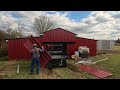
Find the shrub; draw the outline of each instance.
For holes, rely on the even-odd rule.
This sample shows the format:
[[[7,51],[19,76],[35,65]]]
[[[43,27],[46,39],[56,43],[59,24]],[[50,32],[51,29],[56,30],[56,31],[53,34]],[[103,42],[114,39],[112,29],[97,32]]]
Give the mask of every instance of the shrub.
[[[8,55],[8,46],[6,42],[3,42],[0,48],[0,57],[3,57]]]

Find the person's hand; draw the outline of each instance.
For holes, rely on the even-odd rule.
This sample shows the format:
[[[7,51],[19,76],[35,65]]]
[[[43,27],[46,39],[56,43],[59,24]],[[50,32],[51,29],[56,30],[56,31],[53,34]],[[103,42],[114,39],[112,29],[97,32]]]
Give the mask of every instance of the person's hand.
[[[43,45],[42,48],[43,49],[44,49]]]
[[[42,45],[42,50],[44,53],[44,47]]]

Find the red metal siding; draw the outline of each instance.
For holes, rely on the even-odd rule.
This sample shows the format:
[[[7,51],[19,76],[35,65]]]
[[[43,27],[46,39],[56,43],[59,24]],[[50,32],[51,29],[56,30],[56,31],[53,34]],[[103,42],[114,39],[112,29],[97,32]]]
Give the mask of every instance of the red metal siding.
[[[9,40],[8,42],[9,46],[8,51],[8,56],[9,60],[18,59],[30,59],[31,57],[29,53],[25,47],[24,44],[27,40],[28,39],[12,39],[14,40]]]
[[[67,53],[69,57],[74,54],[75,50],[75,45],[73,44],[67,44]]]
[[[91,56],[95,56],[96,54],[96,49],[97,45],[96,47],[96,41],[91,39],[80,38],[76,38],[75,50],[77,50],[79,46],[87,46],[90,50],[90,54]]]
[[[75,43],[76,44],[68,44],[67,46],[67,50],[68,56],[70,56],[74,54],[76,50],[77,51],[78,51],[78,47],[81,46],[87,46],[90,50],[90,54],[91,56],[95,56],[96,54],[96,49],[97,45],[96,47],[96,41],[94,40],[82,38],[78,38],[77,36]]]
[[[52,30],[48,32],[44,33],[43,38],[44,41],[49,42],[74,42],[75,40],[75,35],[72,33],[67,33],[69,32],[61,29],[54,29],[56,30]]]
[[[44,33],[43,37],[35,37],[36,40],[42,45],[43,45],[43,42],[75,42],[75,44],[67,44],[67,50],[68,56],[70,56],[74,54],[75,50],[78,50],[78,46],[86,46],[90,48],[90,54],[91,56],[95,56],[96,54],[96,42],[95,40],[82,38],[75,37],[75,34],[64,30],[59,28],[58,29],[52,30]],[[9,60],[18,59],[16,60],[23,59],[31,59],[31,55],[30,54],[25,47],[24,44],[29,38],[26,38],[22,39],[12,39],[8,41],[8,56]]]

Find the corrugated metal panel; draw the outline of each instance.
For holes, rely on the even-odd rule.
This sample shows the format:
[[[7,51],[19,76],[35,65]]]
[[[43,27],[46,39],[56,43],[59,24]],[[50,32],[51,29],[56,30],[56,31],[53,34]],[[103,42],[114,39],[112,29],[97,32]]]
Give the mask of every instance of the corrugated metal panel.
[[[84,70],[100,78],[104,78],[112,75],[112,73],[110,73],[100,70],[93,68],[89,66],[83,65],[81,65],[80,68],[82,70]]]
[[[96,51],[96,42],[97,41],[88,39],[82,38],[76,38],[75,50],[77,50],[79,46],[87,46],[90,50],[90,54],[91,56],[95,56],[97,54]]]
[[[113,50],[115,44],[114,40],[98,40],[97,43],[97,50]]]
[[[72,44],[68,44],[67,46],[67,50],[68,56],[70,56],[74,54],[73,45]]]
[[[25,54],[26,56],[25,57],[26,59],[31,59],[31,55],[30,52],[27,51],[27,49],[25,47],[24,44],[27,40],[29,40],[30,44],[32,48],[32,45],[33,43],[30,41],[30,39],[24,39],[23,44],[22,44],[22,48],[25,50]],[[26,49],[26,50],[25,49]]]
[[[30,59],[30,55],[29,54],[24,46],[24,42],[25,43],[27,39],[12,39],[14,40],[9,40],[9,44],[8,42],[9,46],[9,47],[8,51],[9,49],[8,54],[9,60],[20,59]]]
[[[102,50],[102,41],[97,41],[97,50]]]
[[[66,31],[61,29],[58,29],[54,30],[44,33],[44,41],[49,42],[74,42],[75,40],[75,35],[73,33],[69,33]]]

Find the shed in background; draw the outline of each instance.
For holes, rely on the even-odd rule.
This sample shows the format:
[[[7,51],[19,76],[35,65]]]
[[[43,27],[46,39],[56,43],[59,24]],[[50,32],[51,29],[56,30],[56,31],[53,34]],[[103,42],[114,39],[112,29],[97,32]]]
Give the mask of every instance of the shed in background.
[[[113,40],[97,40],[97,51],[98,53],[106,51],[110,51],[114,49],[115,43],[115,41]]]

